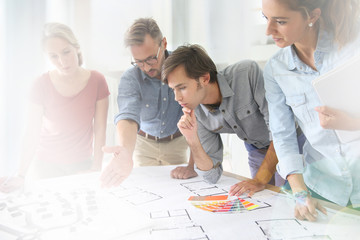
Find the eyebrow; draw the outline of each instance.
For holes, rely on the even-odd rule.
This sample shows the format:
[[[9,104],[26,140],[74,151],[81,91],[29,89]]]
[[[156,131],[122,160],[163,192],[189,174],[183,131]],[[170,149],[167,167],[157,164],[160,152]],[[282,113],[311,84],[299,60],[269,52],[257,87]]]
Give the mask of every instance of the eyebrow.
[[[144,59],[138,59],[134,58],[135,61],[142,61],[142,62],[147,60],[156,56],[155,54],[154,56],[150,56]]]
[[[270,17],[273,19],[289,19],[289,17],[278,17],[274,16],[276,17]],[[267,18],[269,18],[263,13],[262,11],[262,15]]]
[[[184,83],[180,83],[175,86],[174,87],[173,89],[178,88],[184,85]]]
[[[275,17],[271,17],[271,19],[283,19],[281,20],[285,19],[287,20],[290,18],[288,17],[279,17],[273,16]]]

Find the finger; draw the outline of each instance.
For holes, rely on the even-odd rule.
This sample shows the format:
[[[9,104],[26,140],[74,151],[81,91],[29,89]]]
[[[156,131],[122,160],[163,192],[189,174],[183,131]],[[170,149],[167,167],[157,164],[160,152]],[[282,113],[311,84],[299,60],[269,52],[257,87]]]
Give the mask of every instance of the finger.
[[[178,124],[178,127],[184,129],[190,129],[190,127],[188,125],[185,120],[181,120]]]
[[[316,221],[317,217],[317,212],[316,215],[313,214],[309,212],[306,212],[304,215],[304,217],[308,220],[312,222]]]
[[[230,187],[229,194],[231,196],[235,195],[238,191],[240,188],[239,187],[239,183],[236,184]]]
[[[318,203],[317,207],[323,214],[327,215],[327,211],[323,206]]]
[[[238,185],[237,185],[236,189],[234,189],[234,194],[232,195],[238,196],[242,194],[242,191],[243,187]]]
[[[113,176],[109,183],[110,188],[111,187],[115,187],[119,186],[124,179],[124,177],[119,174],[113,174]]]
[[[111,180],[112,176],[111,172],[107,171],[109,172],[105,172],[102,174],[100,179],[102,183],[101,186],[107,188],[105,187],[109,187],[109,184]]]
[[[100,177],[100,180],[103,181],[107,180],[108,177],[113,170],[112,169],[111,164],[110,162],[109,166],[106,167],[102,173]]]
[[[310,217],[312,220],[314,217],[316,221],[316,219],[318,214],[316,210],[316,205],[317,207],[318,203],[315,199],[310,198],[306,198],[306,203],[308,211],[311,216]]]
[[[170,173],[171,178],[176,178],[175,175],[176,169],[177,168],[173,169]]]
[[[182,169],[179,169],[178,173],[177,171],[177,177],[178,179],[182,179],[184,174],[183,170]]]
[[[315,107],[314,110],[317,111],[317,112],[322,114],[324,110],[324,106],[317,106],[319,107]]]
[[[253,196],[256,191],[253,189],[249,191],[248,195],[249,197]]]
[[[184,124],[185,124],[187,128],[192,129],[193,127],[193,123],[191,118],[186,118],[184,122]]]
[[[177,168],[175,170],[174,168],[173,174],[173,178],[178,179],[180,179],[180,175],[181,169]]]
[[[244,185],[244,187],[243,185],[239,191],[238,190],[238,195],[242,195],[244,193],[249,191],[250,189],[250,187],[246,185]]]
[[[185,115],[189,115],[191,113],[191,109],[187,108],[188,107],[183,107],[182,110]]]
[[[190,114],[191,119],[195,122],[196,120],[195,110],[194,112],[193,110]]]
[[[296,219],[300,220],[304,220],[304,218],[296,208],[295,211],[294,215],[296,218]]]

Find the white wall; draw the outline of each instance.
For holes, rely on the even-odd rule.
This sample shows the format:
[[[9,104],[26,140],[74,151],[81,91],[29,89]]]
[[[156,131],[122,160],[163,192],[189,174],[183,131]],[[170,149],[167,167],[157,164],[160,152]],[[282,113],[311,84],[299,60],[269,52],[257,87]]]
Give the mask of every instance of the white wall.
[[[153,17],[158,23],[164,35],[168,41],[168,50],[174,50],[177,46],[187,43],[196,43],[202,45],[220,68],[246,58],[257,60],[262,66],[265,62],[277,49],[271,45],[264,45],[269,41],[264,34],[264,22],[261,16],[261,0],[131,0],[6,0],[0,2],[0,18],[0,43],[1,78],[7,81],[1,81],[0,122],[1,135],[0,140],[0,153],[12,166],[17,160],[23,127],[22,122],[25,113],[26,93],[32,79],[47,69],[41,50],[40,42],[43,23],[50,21],[57,21],[65,23],[72,28],[79,40],[84,57],[86,67],[98,70],[106,75],[112,93],[111,106],[109,113],[109,126],[111,126],[109,135],[113,134],[113,116],[116,112],[116,102],[117,82],[122,72],[130,66],[130,54],[123,44],[124,33],[134,20],[140,17]],[[241,172],[247,165],[247,154],[242,142],[234,135],[223,137],[226,145],[225,159],[235,160],[226,163],[227,169],[247,176],[247,172]],[[111,135],[109,142],[113,139]]]

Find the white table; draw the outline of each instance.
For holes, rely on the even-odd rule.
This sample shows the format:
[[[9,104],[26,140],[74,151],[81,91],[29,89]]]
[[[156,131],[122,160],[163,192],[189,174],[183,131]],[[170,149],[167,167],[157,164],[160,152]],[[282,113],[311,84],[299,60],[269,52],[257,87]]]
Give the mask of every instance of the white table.
[[[294,202],[285,195],[267,189],[258,193],[252,198],[248,200],[259,205],[255,210],[238,213],[215,213],[202,210],[193,206],[188,200],[189,196],[206,195],[225,195],[231,186],[242,178],[226,172],[217,184],[211,185],[204,182],[200,177],[184,180],[171,179],[169,173],[175,166],[163,166],[161,167],[145,167],[135,168],[130,176],[120,187],[107,190],[99,188],[99,174],[85,174],[48,180],[35,183],[27,187],[25,194],[2,195],[0,199],[0,240],[17,239],[77,239],[112,239],[157,239],[244,239],[248,240],[255,239],[354,239],[359,237],[360,216],[355,211],[345,210],[357,214],[350,214],[338,209],[334,210],[332,205],[327,205],[328,216],[320,215],[318,221],[314,223],[296,220],[293,215]]]

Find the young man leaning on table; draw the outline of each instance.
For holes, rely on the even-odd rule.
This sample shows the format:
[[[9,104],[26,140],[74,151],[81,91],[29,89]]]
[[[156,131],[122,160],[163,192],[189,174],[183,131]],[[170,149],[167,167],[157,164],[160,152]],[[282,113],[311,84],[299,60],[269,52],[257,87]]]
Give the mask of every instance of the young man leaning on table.
[[[223,146],[220,133],[234,133],[244,141],[248,153],[249,165],[253,179],[241,182],[231,187],[229,195],[238,195],[248,191],[250,196],[255,192],[264,189],[266,184],[270,183],[279,186],[283,185],[284,181],[276,172],[277,157],[273,147],[268,128],[268,111],[264,88],[262,71],[254,61],[241,61],[226,68],[218,73],[214,63],[201,46],[197,45],[190,45],[177,48],[164,62],[162,74],[162,80],[174,90],[175,98],[183,108],[183,115],[178,123],[178,127],[186,139],[191,151],[192,156],[188,166],[175,168],[171,174],[176,178],[184,171],[193,171],[195,163],[197,171],[207,182],[216,183],[222,174]]]

